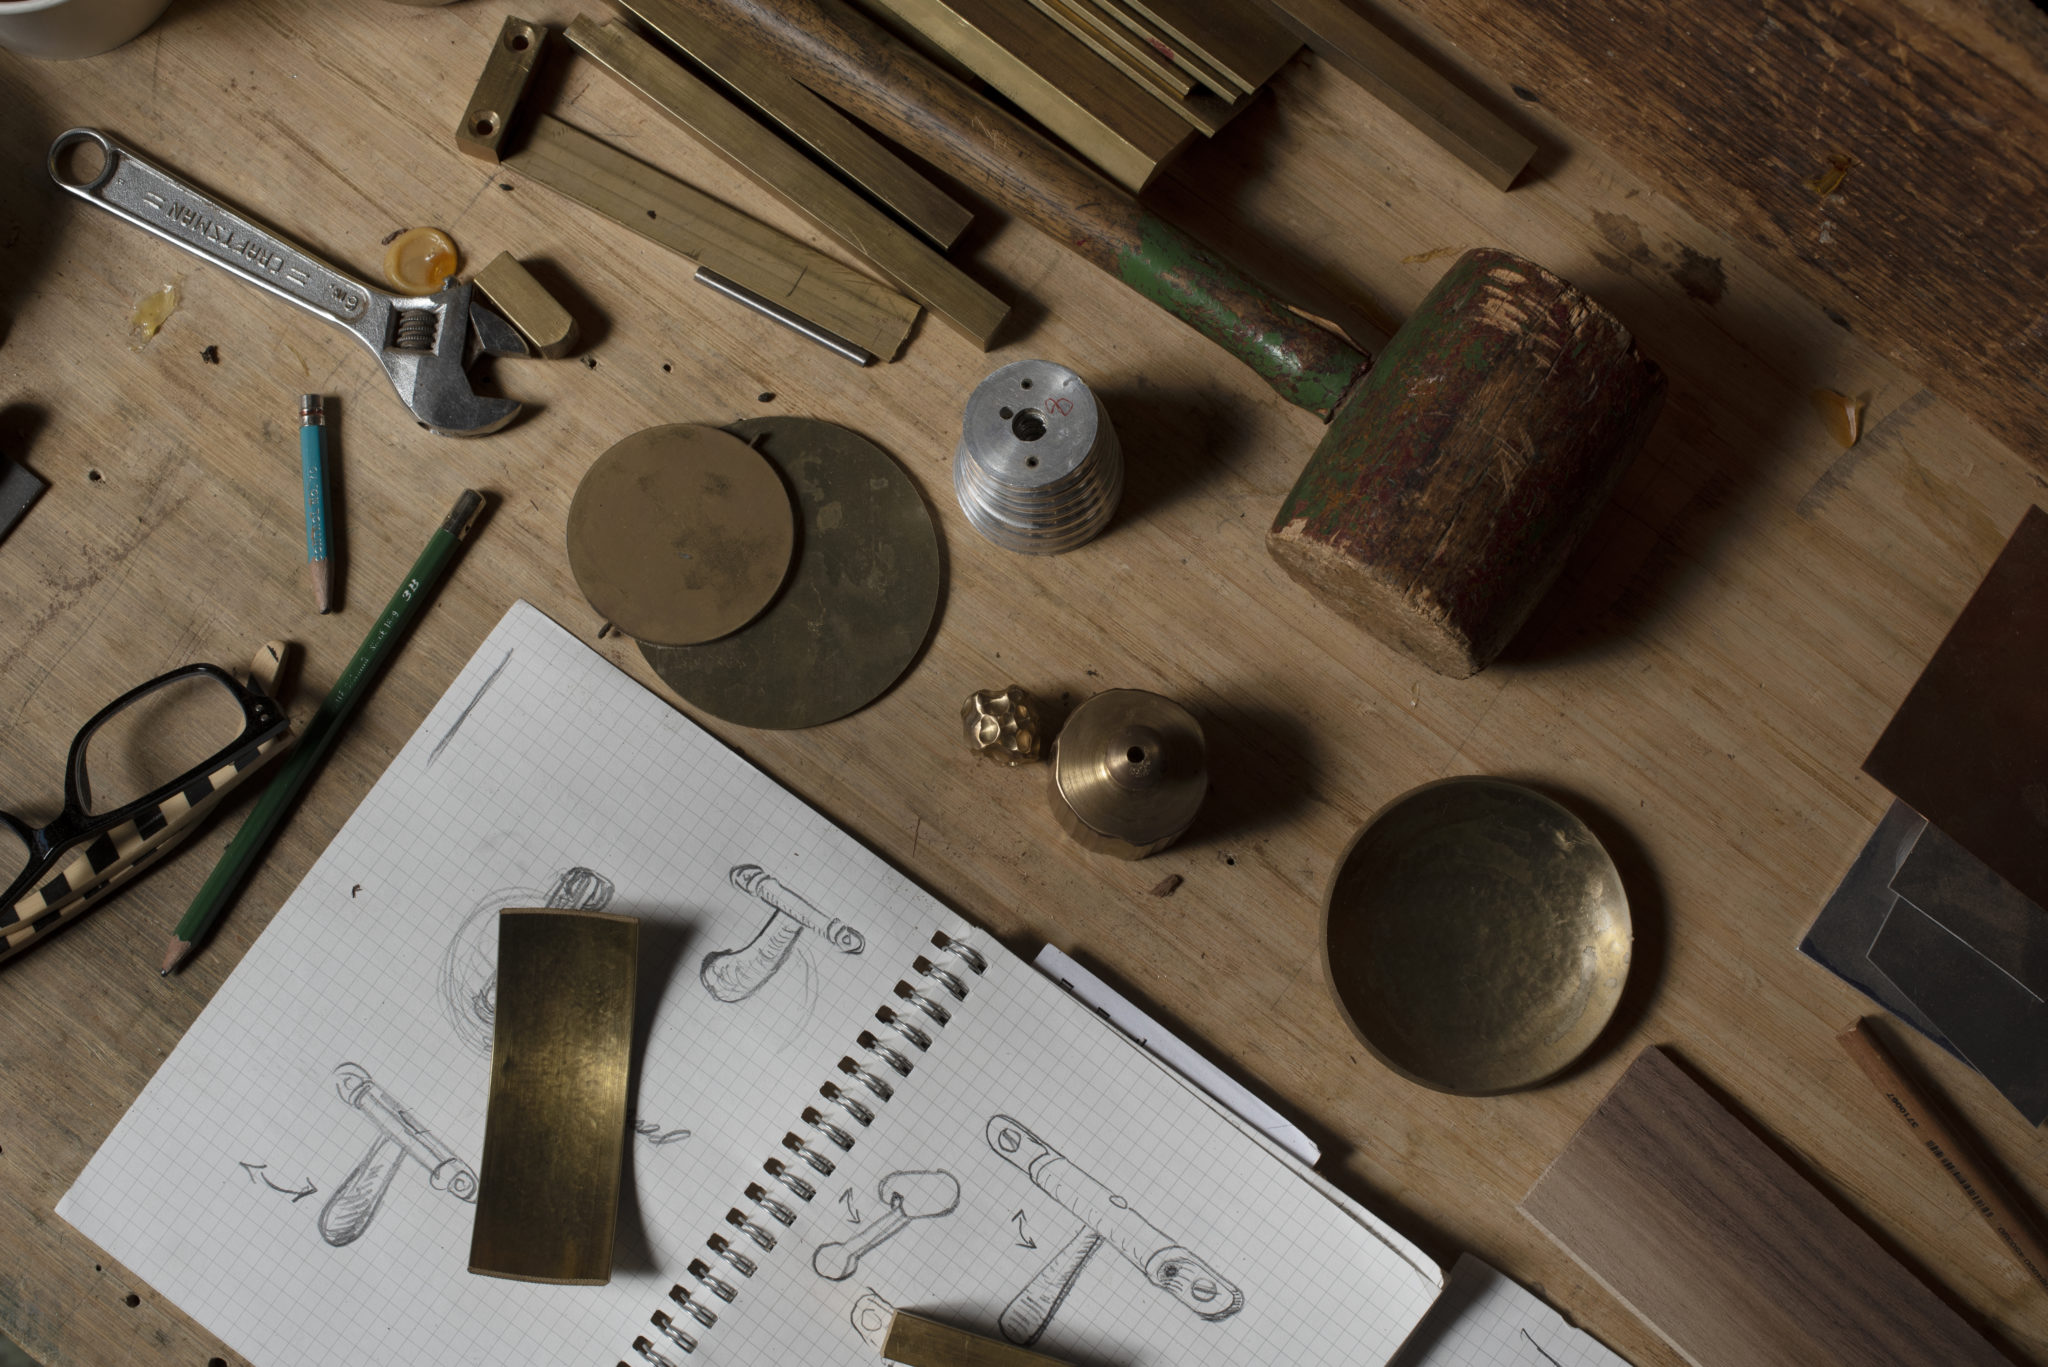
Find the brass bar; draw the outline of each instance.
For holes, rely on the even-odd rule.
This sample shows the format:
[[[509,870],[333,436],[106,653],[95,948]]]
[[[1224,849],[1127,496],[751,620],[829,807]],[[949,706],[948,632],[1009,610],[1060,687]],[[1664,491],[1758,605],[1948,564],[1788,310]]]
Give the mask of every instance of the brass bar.
[[[977,1334],[899,1309],[894,1314],[881,1351],[882,1358],[905,1367],[1065,1367],[1065,1361],[1003,1341]]]
[[[796,208],[966,338],[986,350],[1009,309],[910,232],[619,23],[599,25],[580,15],[565,31],[569,41],[633,91],[721,157]]]
[[[1117,183],[1136,193],[1154,178],[1164,162],[1196,135],[1189,125],[1067,33],[1035,17],[1035,11],[1012,0],[871,0],[871,5],[910,25],[944,48]]]
[[[1509,188],[1536,151],[1533,143],[1342,0],[1258,0],[1264,11],[1286,24],[1321,57],[1501,190]],[[1221,0],[1227,7],[1256,10],[1244,0]],[[1146,0],[1131,0],[1142,7]]]
[[[1303,40],[1252,0],[1124,0],[1130,7],[1234,80],[1245,94],[1255,93],[1302,45]]]
[[[603,1285],[610,1280],[625,1142],[639,925],[633,917],[601,912],[507,908],[500,913],[492,1076],[469,1268],[475,1274],[565,1285]]]
[[[1123,26],[1142,42],[1216,94],[1225,97],[1248,93],[1241,82],[1206,61],[1189,45],[1169,35],[1123,0],[1076,0],[1082,4],[1099,12]]]
[[[1039,10],[1131,78],[1147,88],[1166,92],[1174,101],[1195,93],[1195,80],[1124,29],[1067,0],[1029,0]]]
[[[831,332],[883,358],[893,358],[902,347],[920,308],[915,302],[843,264],[549,115],[540,115],[523,149],[507,157],[506,164],[528,177]]]
[[[515,17],[506,18],[456,132],[456,145],[465,154],[493,164],[501,161],[501,149],[514,113],[532,79],[547,32],[541,25]]]
[[[508,252],[502,252],[472,279],[476,290],[523,335],[541,356],[553,359],[566,355],[575,342],[577,329],[573,318],[536,278]]]
[[[721,81],[767,120],[831,165],[943,249],[951,247],[972,220],[972,214],[877,141],[871,134],[784,72],[765,56],[692,16],[690,4],[672,0],[619,0],[619,6]]]

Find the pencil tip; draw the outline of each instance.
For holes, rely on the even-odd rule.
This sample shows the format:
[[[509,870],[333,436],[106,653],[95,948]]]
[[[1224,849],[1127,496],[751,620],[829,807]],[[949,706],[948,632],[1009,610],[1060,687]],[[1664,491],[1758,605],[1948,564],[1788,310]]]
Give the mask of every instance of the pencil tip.
[[[316,610],[320,615],[329,615],[332,610],[332,561],[324,559],[309,562],[309,573]]]
[[[160,971],[160,977],[168,977],[176,970],[191,947],[190,942],[174,939],[167,948]]]

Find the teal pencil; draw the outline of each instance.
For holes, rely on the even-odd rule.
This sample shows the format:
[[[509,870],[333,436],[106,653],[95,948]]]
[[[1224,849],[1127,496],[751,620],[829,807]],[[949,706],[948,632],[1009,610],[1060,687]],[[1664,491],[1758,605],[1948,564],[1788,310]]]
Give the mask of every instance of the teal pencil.
[[[165,954],[161,973],[166,976],[177,968],[243,885],[293,801],[338,739],[346,722],[368,692],[410,623],[428,602],[483,505],[482,495],[467,489],[441,524],[284,761],[176,927]]]
[[[333,584],[330,531],[328,521],[328,483],[326,469],[326,430],[323,398],[317,394],[302,395],[300,414],[300,444],[309,572],[317,611],[323,615],[331,612]]]

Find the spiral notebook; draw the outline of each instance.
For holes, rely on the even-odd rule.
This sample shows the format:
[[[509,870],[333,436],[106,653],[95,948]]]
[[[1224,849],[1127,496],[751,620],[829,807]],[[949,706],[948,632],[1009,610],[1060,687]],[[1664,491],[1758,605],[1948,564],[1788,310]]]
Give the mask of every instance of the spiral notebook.
[[[470,1362],[696,1367],[697,1363],[870,1364],[891,1309],[912,1308],[1082,1364],[1375,1364],[1391,1357],[1441,1289],[1440,1271],[1415,1248],[704,732],[522,602],[493,631],[59,1203],[60,1214],[254,1363],[431,1366]],[[506,1282],[466,1272],[490,1069],[496,911],[518,905],[600,908],[641,917],[641,1051],[613,1282],[593,1289]]]

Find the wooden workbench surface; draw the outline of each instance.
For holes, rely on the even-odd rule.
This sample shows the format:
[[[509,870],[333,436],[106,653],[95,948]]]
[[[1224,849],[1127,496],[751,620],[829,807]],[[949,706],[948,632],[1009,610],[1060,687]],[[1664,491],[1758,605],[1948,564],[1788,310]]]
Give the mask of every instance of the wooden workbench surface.
[[[2019,1359],[2048,1360],[2048,1299],[2010,1265],[1939,1173],[1906,1143],[1833,1037],[1864,1005],[1794,946],[1888,800],[1857,765],[2027,504],[2048,499],[2035,470],[1742,251],[1533,104],[1521,112],[1549,147],[1531,184],[1499,195],[1318,63],[1297,57],[1249,113],[1174,169],[1152,200],[1327,316],[1399,319],[1462,247],[1493,242],[1541,260],[1610,303],[1671,373],[1671,401],[1645,455],[1510,659],[1463,683],[1433,677],[1315,606],[1264,554],[1264,527],[1320,432],[1216,351],[1032,231],[987,212],[954,256],[1016,311],[991,356],[925,319],[896,363],[862,372],[709,296],[676,257],[453,150],[452,128],[510,0],[420,10],[369,0],[180,0],[152,33],[105,58],[47,66],[0,56],[0,442],[53,484],[0,549],[0,804],[47,820],[73,730],[119,690],[192,659],[239,665],[269,636],[304,644],[301,716],[332,680],[429,531],[465,484],[492,491],[496,509],[213,941],[178,979],[154,973],[162,943],[247,803],[126,894],[0,972],[0,1328],[50,1365],[240,1360],[53,1215],[57,1199],[464,661],[515,598],[526,598],[655,688],[635,648],[600,628],[566,571],[562,528],[577,478],[607,444],[644,425],[796,413],[846,422],[892,451],[920,482],[944,530],[949,582],[930,649],[895,691],[853,718],[803,733],[710,729],[1019,951],[1052,939],[1100,967],[1263,1087],[1324,1143],[1327,1172],[1445,1260],[1470,1248],[1533,1286],[1640,1367],[1680,1358],[1516,1212],[1516,1203],[1642,1045],[1666,1043],[1771,1134],[1783,1152]],[[1537,783],[1591,819],[1625,870],[1637,922],[1636,965],[1621,1018],[1579,1069],[1538,1092],[1481,1101],[1440,1096],[1395,1079],[1349,1040],[1318,968],[1319,896],[1336,852],[1380,803],[1430,778],[1485,771]],[[478,264],[507,249],[568,285],[587,332],[577,359],[500,365],[502,386],[534,409],[505,433],[466,442],[420,432],[354,340],[51,188],[41,166],[50,138],[73,124],[97,124],[366,276],[394,228],[443,225]],[[965,694],[1014,681],[1056,698],[1118,685],[1156,689],[1193,707],[1212,739],[1215,793],[1188,839],[1139,865],[1087,856],[1058,833],[1038,773],[975,765],[957,734]],[[1031,355],[1071,364],[1104,396],[1130,461],[1124,508],[1101,541],[1052,561],[1000,553],[966,527],[947,478],[961,403],[988,368]],[[567,71],[555,112],[749,211],[794,229],[793,217],[586,68]],[[305,578],[294,405],[301,391],[335,395],[344,609],[314,617]],[[1964,1110],[2038,1205],[2048,1193],[2048,1146],[1977,1077],[1913,1038],[1902,1048]],[[1816,386],[1871,396],[1872,431],[1844,453],[1809,405]],[[154,342],[131,347],[127,318],[139,297],[173,279],[184,301]],[[521,0],[526,18],[566,22],[569,0]]]

